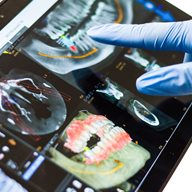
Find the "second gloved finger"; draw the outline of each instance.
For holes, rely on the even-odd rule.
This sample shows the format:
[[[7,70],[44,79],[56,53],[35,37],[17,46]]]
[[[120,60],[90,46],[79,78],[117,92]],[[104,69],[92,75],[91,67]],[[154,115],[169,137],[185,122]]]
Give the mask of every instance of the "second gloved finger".
[[[190,54],[186,53],[184,57],[183,63],[184,62],[192,62],[192,54]]]
[[[163,67],[159,69],[146,73],[138,78],[136,84],[138,90],[142,93],[150,95],[172,96],[188,95],[192,94],[192,61],[191,63],[187,63],[174,65],[166,67]]]
[[[142,48],[160,50],[177,50],[185,52],[192,53],[192,20],[181,22],[159,23],[150,23],[137,25],[123,24],[108,24],[96,26],[88,30],[87,34],[95,40],[104,43],[116,45],[129,47]]]

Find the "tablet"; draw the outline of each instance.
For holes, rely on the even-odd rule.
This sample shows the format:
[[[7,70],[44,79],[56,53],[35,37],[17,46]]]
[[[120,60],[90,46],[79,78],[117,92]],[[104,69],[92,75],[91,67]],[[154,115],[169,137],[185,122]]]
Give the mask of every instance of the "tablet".
[[[161,52],[139,49],[117,47],[98,43],[89,38],[86,32],[90,27],[100,24],[110,23],[137,24],[149,22],[172,22],[190,19],[190,16],[163,1],[135,0],[83,0],[59,1],[53,0],[46,3],[33,0],[25,2],[20,8],[20,13],[12,15],[12,20],[8,19],[0,34],[3,38],[0,44],[1,49],[0,64],[1,87],[0,102],[0,135],[1,141],[0,164],[3,174],[7,174],[23,186],[21,190],[36,191],[74,192],[79,191],[91,192],[96,191],[124,192],[143,191],[158,191],[162,190],[168,179],[191,141],[191,96],[171,97],[148,96],[140,93],[136,90],[135,81],[142,74],[152,70],[157,70],[162,67],[182,62],[183,54],[178,52]]]

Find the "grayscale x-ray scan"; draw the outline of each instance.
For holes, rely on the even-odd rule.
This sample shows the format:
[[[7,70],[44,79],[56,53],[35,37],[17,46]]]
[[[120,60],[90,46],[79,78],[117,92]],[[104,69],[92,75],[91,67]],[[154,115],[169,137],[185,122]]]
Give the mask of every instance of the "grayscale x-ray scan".
[[[12,69],[7,75],[4,74],[0,81],[0,89],[1,93],[0,98],[0,120],[7,125],[12,129],[19,132],[23,134],[40,135],[51,133],[59,129],[65,120],[67,111],[66,110],[66,106],[64,101],[60,94],[51,84],[41,77],[31,73]]]
[[[29,34],[27,38],[19,45],[23,52],[45,67],[54,72],[61,74],[66,74],[72,71],[92,66],[102,61],[113,54],[115,47],[98,43],[92,40],[86,33],[88,29],[99,24],[112,23],[131,23],[133,18],[132,0],[101,0],[97,1],[93,0],[88,1],[84,0],[74,1],[76,0],[71,0],[69,1],[64,1],[57,6],[38,26],[34,28],[33,32]]]

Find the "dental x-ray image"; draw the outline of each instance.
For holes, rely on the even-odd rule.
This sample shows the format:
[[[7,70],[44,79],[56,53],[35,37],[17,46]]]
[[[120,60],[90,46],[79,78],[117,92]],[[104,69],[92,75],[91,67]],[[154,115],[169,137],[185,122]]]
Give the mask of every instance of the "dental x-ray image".
[[[128,133],[122,128],[116,125],[109,119],[102,115],[97,115],[90,113],[87,111],[79,111],[78,115],[74,117],[60,137],[60,141],[55,146],[50,148],[48,153],[52,160],[57,164],[75,175],[88,184],[96,189],[105,189],[117,186],[126,181],[140,170],[145,164],[150,157],[150,153],[145,149],[139,145],[134,143]]]
[[[125,59],[129,59],[129,60],[133,61],[134,64],[139,67],[144,69],[144,70],[148,72],[149,71],[158,69],[163,65],[156,62],[158,62],[154,57],[150,56],[149,56],[141,50],[140,49],[130,48],[125,55]]]
[[[15,131],[19,132],[23,134],[38,135],[43,135],[54,132],[59,129],[64,122],[66,118],[66,106],[64,101],[62,97],[58,91],[51,84],[41,77],[32,73],[15,69],[13,69],[7,74],[1,74],[2,78],[0,80],[0,121],[8,127]]]
[[[97,93],[123,110],[127,112],[133,117],[137,120],[141,120],[143,122],[147,124],[154,129],[158,131],[165,129],[169,127],[177,124],[177,122],[173,119],[156,108],[152,106],[136,96],[132,93],[107,77],[108,78],[105,78],[104,82],[96,91]]]
[[[92,40],[86,33],[87,30],[92,27],[100,24],[111,23],[132,23],[133,17],[133,11],[132,0],[76,0],[64,1],[64,0],[42,20],[38,23],[30,34],[16,47],[21,50],[25,54],[33,59],[48,69],[59,74],[63,75],[78,69],[81,69],[95,65],[104,60],[113,54],[115,47],[98,43]]]

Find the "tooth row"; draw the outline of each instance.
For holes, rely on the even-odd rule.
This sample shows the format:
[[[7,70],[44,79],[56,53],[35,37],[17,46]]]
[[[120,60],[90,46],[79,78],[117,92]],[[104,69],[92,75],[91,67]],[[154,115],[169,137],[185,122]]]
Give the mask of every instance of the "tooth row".
[[[80,22],[88,15],[93,4],[96,0],[80,0],[78,1],[63,1],[63,3],[61,3],[59,7],[57,7],[55,11],[48,16],[49,23],[47,27],[41,30],[44,34],[46,34],[53,40],[57,40],[62,35],[66,33],[71,27],[76,25]],[[114,21],[115,17],[116,17],[116,13],[115,9],[111,6],[110,7],[111,2],[109,2],[109,5],[103,2],[99,2],[98,5],[95,15],[91,16],[91,18],[90,22],[86,23],[84,27],[84,30],[79,30],[72,38],[73,42],[75,42],[75,44],[80,51],[85,52],[89,51],[95,47],[96,47],[96,45],[94,41],[87,36],[86,31],[88,29],[93,26],[98,25],[104,23],[108,23]]]
[[[131,142],[131,139],[129,135],[121,127],[115,126],[113,122],[109,120],[104,116],[100,115],[96,115],[90,114],[91,115],[87,115],[86,119],[82,120],[74,120],[70,125],[66,131],[68,137],[67,138],[67,142],[63,145],[67,148],[70,149],[74,152],[77,153],[81,153],[83,152],[85,159],[85,163],[88,164],[99,163],[104,160],[108,158],[110,154],[122,149],[124,146]],[[100,140],[95,147],[91,149],[87,148],[87,142],[90,140],[93,135],[97,135],[101,139]]]
[[[91,17],[92,19],[92,21],[96,22],[105,23],[109,23],[113,21],[116,14],[115,15],[115,10],[111,7],[106,5],[104,2],[100,2],[98,5],[98,9],[96,10],[96,14]],[[101,19],[102,17],[102,21]],[[107,8],[108,7],[110,8]]]
[[[102,120],[93,122],[92,123],[91,125],[85,125],[86,128],[84,129],[87,130],[83,132],[78,140],[76,141],[75,142],[72,148],[74,149],[72,150],[78,153],[83,152],[81,151],[85,151],[84,150],[87,145],[87,143],[90,139],[92,135],[97,134],[97,132],[101,131],[101,128],[104,132],[104,134],[105,134],[109,133],[112,128],[114,125],[111,121],[107,120]],[[100,143],[102,146],[103,144],[99,142],[98,144]],[[102,135],[97,135],[100,136]]]
[[[79,30],[75,35],[71,37],[72,41],[75,42],[76,45],[81,51],[86,52],[92,49],[94,48],[92,47],[96,47],[96,45],[94,41],[87,35],[85,30]]]
[[[57,33],[57,29],[61,29],[62,33],[62,34],[66,31],[68,30],[69,26],[77,24],[80,22],[89,14],[90,10],[91,7],[95,0],[90,0],[89,3],[84,0],[79,0],[78,2],[70,1],[64,1],[54,12],[49,15],[49,25],[52,25],[54,22],[55,33]]]
[[[122,148],[131,141],[128,134],[120,127],[116,126],[112,128],[111,128],[109,132],[104,135],[95,147],[91,150],[87,151],[84,153],[87,159],[86,160],[86,164],[100,163],[103,160],[107,158],[108,158],[109,155],[115,151],[116,151]],[[125,141],[119,141],[120,138],[121,140],[121,137],[118,137],[119,134],[121,136],[121,134],[123,135],[122,139],[125,139]],[[123,137],[127,136],[126,137],[126,138]]]
[[[88,10],[91,5],[85,3],[85,8],[81,6],[84,1],[81,0],[77,2],[79,3],[74,3],[74,1],[66,1],[59,6],[61,7],[57,7],[55,11],[51,13],[48,17],[48,25],[46,28],[48,29],[43,29],[44,33],[46,33],[52,40],[59,38],[59,36],[65,33],[71,26],[72,25],[79,23],[83,18],[87,16],[88,12]]]
[[[96,121],[92,123],[90,127],[91,127],[89,130],[91,134],[95,134],[100,131],[98,130],[101,129],[102,129],[106,132],[108,132],[113,126],[114,125],[111,121],[107,120],[104,120],[100,121]]]

